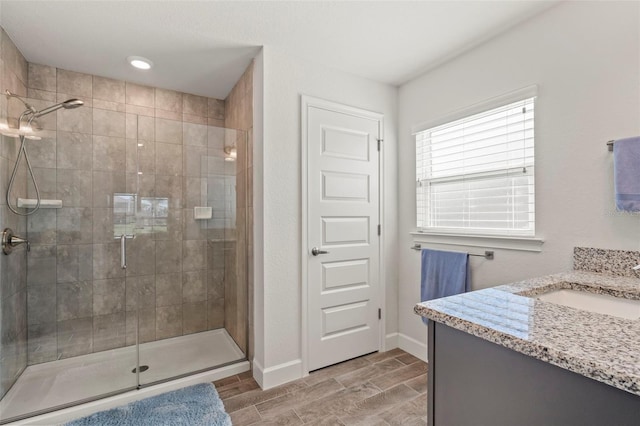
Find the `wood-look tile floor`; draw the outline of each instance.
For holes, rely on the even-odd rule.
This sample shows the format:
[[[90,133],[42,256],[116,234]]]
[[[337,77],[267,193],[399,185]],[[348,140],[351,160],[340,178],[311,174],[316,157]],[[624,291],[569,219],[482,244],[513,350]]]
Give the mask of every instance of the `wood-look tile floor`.
[[[214,383],[234,426],[259,425],[426,425],[427,405],[427,364],[398,348],[387,352],[371,354],[313,372],[308,377],[265,391],[261,390],[249,372],[227,378]]]

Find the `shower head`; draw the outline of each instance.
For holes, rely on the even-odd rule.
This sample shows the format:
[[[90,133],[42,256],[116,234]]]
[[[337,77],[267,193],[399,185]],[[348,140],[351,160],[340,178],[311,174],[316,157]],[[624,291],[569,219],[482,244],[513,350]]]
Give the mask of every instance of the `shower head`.
[[[33,117],[37,118],[50,113],[57,110],[61,108],[70,109],[76,108],[81,106],[85,103],[78,99],[69,99],[63,102],[54,105],[39,111],[35,111]]]
[[[35,108],[28,103],[20,96],[13,93],[8,90],[5,90],[5,95],[8,99],[13,98],[17,99],[22,102],[27,109],[29,111],[32,113],[36,113],[37,111]]]

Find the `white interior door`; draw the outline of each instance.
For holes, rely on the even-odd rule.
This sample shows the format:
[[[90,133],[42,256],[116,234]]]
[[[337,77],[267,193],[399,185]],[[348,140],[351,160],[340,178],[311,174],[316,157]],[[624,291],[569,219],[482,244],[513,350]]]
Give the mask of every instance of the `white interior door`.
[[[381,127],[381,117],[365,112],[360,116],[355,109],[352,113],[329,107],[307,105],[306,115],[307,167],[307,307],[308,355],[307,366],[310,371],[380,349],[379,286],[380,239],[379,234],[379,142]]]

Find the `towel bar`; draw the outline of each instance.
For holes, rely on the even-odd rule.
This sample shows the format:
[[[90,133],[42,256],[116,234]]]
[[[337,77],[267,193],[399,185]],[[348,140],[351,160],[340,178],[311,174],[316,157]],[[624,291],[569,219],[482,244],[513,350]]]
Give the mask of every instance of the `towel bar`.
[[[613,147],[615,140],[609,140],[606,144],[608,148],[608,151],[612,152],[613,151]]]
[[[469,256],[483,257],[488,260],[493,260],[494,258],[494,251],[488,251],[488,250],[483,253],[485,254],[479,254],[469,253],[468,252]],[[415,245],[410,248],[417,251],[418,251],[422,249],[421,244],[417,243]]]

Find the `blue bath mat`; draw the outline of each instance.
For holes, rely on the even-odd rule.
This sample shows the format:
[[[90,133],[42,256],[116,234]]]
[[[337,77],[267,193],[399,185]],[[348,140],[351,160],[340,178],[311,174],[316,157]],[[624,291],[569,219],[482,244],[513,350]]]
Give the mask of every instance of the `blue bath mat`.
[[[131,426],[146,425],[150,426],[169,425],[208,426],[231,426],[231,421],[213,385],[209,383],[203,383],[130,403],[124,406],[100,412],[66,423],[66,426]]]

